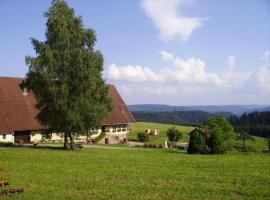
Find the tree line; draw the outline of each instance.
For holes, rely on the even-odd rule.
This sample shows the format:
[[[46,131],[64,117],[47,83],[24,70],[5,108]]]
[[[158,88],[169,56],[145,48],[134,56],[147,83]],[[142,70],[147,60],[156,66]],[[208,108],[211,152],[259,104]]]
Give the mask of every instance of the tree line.
[[[176,111],[175,113],[171,112],[164,112],[144,111],[134,111],[132,112],[137,121],[153,122],[162,123],[172,123],[173,121],[177,124],[186,125],[201,125],[211,116],[216,116],[221,114],[222,115],[229,116],[232,114],[228,113],[216,113],[212,114],[204,111]]]
[[[231,116],[229,119],[230,122],[233,126],[236,132],[240,132],[242,130],[247,132],[251,135],[263,137],[270,137],[270,112],[253,112],[251,113],[246,113],[240,116],[241,117],[235,116]]]

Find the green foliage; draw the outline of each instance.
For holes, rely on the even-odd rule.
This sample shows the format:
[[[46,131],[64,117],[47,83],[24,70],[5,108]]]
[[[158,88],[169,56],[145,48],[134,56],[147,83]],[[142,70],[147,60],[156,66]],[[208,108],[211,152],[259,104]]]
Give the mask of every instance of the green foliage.
[[[270,137],[270,113],[269,111],[267,112],[254,112],[246,114],[247,113],[245,113],[239,117],[235,116],[230,117],[230,121],[233,125],[235,129],[235,131],[240,132],[242,128],[246,132],[250,135],[258,136],[268,138],[266,137]]]
[[[181,138],[182,140],[183,136],[182,132],[181,132],[177,129],[173,127],[171,128],[169,128],[167,132],[167,136],[169,141],[172,142],[178,142]]]
[[[139,133],[138,132],[137,137],[138,142],[149,142],[149,135],[146,133]]]
[[[36,105],[40,112],[37,116],[41,123],[55,131],[64,133],[69,136],[71,141],[74,134],[85,134],[97,127],[112,108],[112,101],[108,94],[108,87],[102,78],[103,64],[103,57],[100,52],[94,50],[96,39],[95,32],[91,29],[84,29],[81,17],[75,17],[73,9],[69,8],[66,2],[61,0],[54,0],[49,10],[45,15],[47,19],[46,41],[42,42],[32,38],[32,43],[37,55],[34,57],[26,56],[26,63],[29,68],[25,81],[22,86],[33,92],[36,97],[37,103]]]
[[[216,128],[214,129],[213,129],[207,143],[210,149],[210,153],[215,154],[225,153],[224,143],[223,143],[224,141],[222,135],[222,133],[221,129]]]
[[[211,131],[213,130],[217,132],[220,132],[221,136],[224,141],[229,139],[233,137],[235,135],[233,127],[225,116],[221,115],[217,115],[219,116],[213,116],[209,117],[205,124]],[[215,130],[218,129],[220,130]]]
[[[180,124],[186,125],[201,124],[210,116],[211,116],[211,114],[203,111],[176,111],[175,114],[175,118],[174,116],[175,123]],[[167,123],[171,123],[171,117],[172,113],[170,112],[166,112],[148,111],[134,111],[132,112],[137,121],[146,121],[150,122]]]
[[[205,139],[204,134],[200,129],[196,128],[190,134],[190,138],[188,147],[187,152],[188,154],[205,153],[207,152],[207,148]]]
[[[94,143],[95,141],[95,143],[98,142],[105,137],[106,133],[107,132],[101,132],[95,139]],[[97,134],[96,132],[95,134]]]

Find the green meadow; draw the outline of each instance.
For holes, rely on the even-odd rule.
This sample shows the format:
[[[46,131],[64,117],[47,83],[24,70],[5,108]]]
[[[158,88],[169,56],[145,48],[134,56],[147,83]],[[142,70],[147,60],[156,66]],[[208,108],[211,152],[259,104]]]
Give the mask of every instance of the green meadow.
[[[180,152],[161,149],[149,149],[143,150],[134,148],[130,149],[86,149],[71,151],[66,151],[59,149],[50,149],[16,148],[12,148],[0,149],[0,167],[7,170],[0,172],[0,179],[8,180],[10,184],[9,188],[18,188],[23,187],[25,191],[21,194],[14,194],[0,197],[0,199],[8,200],[13,199],[33,199],[37,200],[42,199],[118,199],[171,199],[269,199],[270,195],[270,154],[248,153],[230,153],[222,155],[190,155]]]
[[[131,140],[137,140],[137,134],[140,133],[144,133],[146,129],[159,129],[160,132],[158,136],[150,136],[150,143],[157,143],[161,144],[165,143],[165,142],[167,138],[166,131],[173,125],[167,124],[156,123],[144,122],[138,122],[132,125],[131,126],[132,130],[128,135],[128,139]],[[262,149],[267,149],[267,143],[265,139],[260,137],[253,136],[254,140],[255,141],[247,140],[246,143],[247,147],[260,151]],[[182,142],[188,142],[189,138],[188,133],[194,129],[194,127],[188,126],[184,126],[176,125],[176,128],[180,130],[183,134],[183,138],[179,141]],[[240,140],[234,140],[233,143],[236,146],[242,147],[242,141]]]
[[[167,138],[166,131],[174,125],[158,123],[144,122],[138,122],[132,125],[131,126],[132,130],[128,135],[128,139],[131,140],[136,140],[137,138],[137,134],[140,133],[144,133],[146,129],[158,129],[159,131],[159,135],[155,136],[150,136],[150,142],[155,143],[163,143],[165,142]],[[188,136],[187,134],[194,129],[194,127],[188,126],[184,126],[176,125],[176,128],[180,130],[183,134],[183,139],[180,140],[180,142],[187,142],[188,140]]]

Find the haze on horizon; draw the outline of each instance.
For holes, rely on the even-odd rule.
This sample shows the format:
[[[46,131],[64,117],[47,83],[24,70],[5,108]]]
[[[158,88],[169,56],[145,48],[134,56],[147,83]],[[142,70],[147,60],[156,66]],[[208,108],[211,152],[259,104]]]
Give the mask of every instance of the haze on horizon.
[[[161,104],[182,106],[191,105],[255,105],[262,104],[269,105],[270,89],[270,0],[240,0],[236,1],[194,0],[143,0],[133,1],[119,0],[115,1],[95,0],[91,1],[77,0],[67,0],[68,4],[75,10],[76,15],[82,16],[85,26],[93,28],[96,32],[98,41],[97,48],[104,54],[104,77],[108,83],[115,84],[127,104]],[[0,0],[0,28],[0,76],[10,76],[23,77],[27,71],[25,63],[25,55],[35,55],[30,40],[31,36],[40,40],[44,40],[46,18],[42,14],[50,7],[51,0],[38,1]]]

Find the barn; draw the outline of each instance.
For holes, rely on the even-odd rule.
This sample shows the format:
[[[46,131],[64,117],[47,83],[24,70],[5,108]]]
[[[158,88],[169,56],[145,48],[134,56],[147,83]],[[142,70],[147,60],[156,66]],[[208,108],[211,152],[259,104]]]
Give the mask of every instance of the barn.
[[[54,141],[63,140],[63,135],[60,133],[42,134],[47,128],[40,124],[36,117],[39,111],[36,109],[35,104],[36,103],[34,95],[30,92],[21,90],[20,85],[24,78],[6,77],[0,77],[0,142],[19,143],[28,143],[37,142],[43,140],[52,140]],[[136,122],[133,116],[129,111],[125,103],[114,85],[109,85],[109,95],[111,96],[114,103],[114,107],[107,117],[102,121],[102,125],[95,130],[88,136],[82,136],[77,138],[77,140],[84,142],[88,141],[89,139],[95,139],[103,131],[107,137],[121,138],[125,138],[129,131],[128,125]]]

